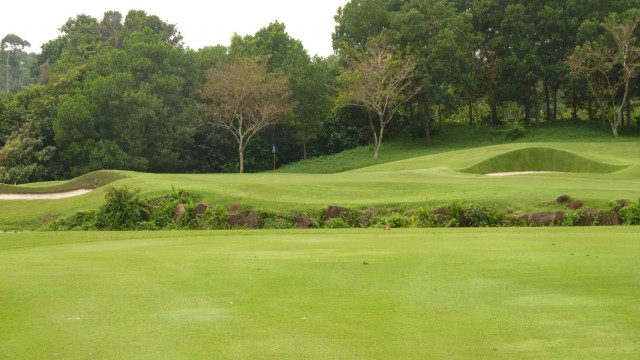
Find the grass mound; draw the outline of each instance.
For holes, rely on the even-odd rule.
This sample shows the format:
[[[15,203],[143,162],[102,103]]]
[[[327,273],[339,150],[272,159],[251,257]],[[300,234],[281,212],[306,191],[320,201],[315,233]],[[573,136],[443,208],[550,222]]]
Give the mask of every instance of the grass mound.
[[[51,193],[64,192],[82,189],[95,189],[103,186],[125,177],[121,172],[106,170],[102,170],[92,172],[70,180],[62,182],[34,183],[27,186],[20,186],[0,184],[0,193],[11,194],[34,194]]]
[[[462,172],[476,174],[483,174],[503,172],[530,171],[549,171],[579,173],[610,173],[622,170],[628,165],[617,165],[607,164],[592,160],[574,153],[558,149],[547,147],[531,147],[510,151],[485,160],[475,165],[459,170]]]

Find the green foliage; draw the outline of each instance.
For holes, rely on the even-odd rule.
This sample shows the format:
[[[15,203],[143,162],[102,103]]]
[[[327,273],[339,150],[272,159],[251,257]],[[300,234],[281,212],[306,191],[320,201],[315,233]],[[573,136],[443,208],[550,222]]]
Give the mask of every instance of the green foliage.
[[[494,227],[499,226],[504,222],[505,215],[494,206],[485,204],[455,202],[445,207],[436,210],[432,210],[428,208],[420,208],[415,215],[420,226],[431,227]]]
[[[566,211],[563,219],[562,226],[576,226],[579,222],[586,214],[586,210],[582,208],[579,209],[571,210]]]
[[[207,208],[207,210],[196,218],[197,228],[201,229],[216,230],[220,230],[229,229],[229,225],[227,221],[227,212],[225,208],[220,205],[215,206]]]
[[[0,183],[10,183],[14,184],[32,182],[45,179],[47,176],[46,164],[54,157],[56,151],[55,147],[45,145],[44,141],[45,139],[43,126],[32,117],[28,121],[11,134],[6,140],[6,142],[0,150]]]
[[[336,229],[347,228],[351,227],[349,225],[344,219],[340,218],[332,218],[324,223],[323,227],[325,228],[332,229]]]
[[[263,213],[263,229],[290,229],[294,227],[295,218],[294,217],[294,213],[286,212],[288,213]]]
[[[526,131],[525,127],[519,124],[512,124],[505,126],[505,128],[501,130],[500,131],[501,135],[507,139],[511,141],[513,141],[524,137],[526,133]]]
[[[72,230],[85,231],[93,231],[102,229],[102,221],[100,218],[100,212],[96,210],[92,211],[78,212],[70,217],[62,219],[59,219],[49,224],[49,229],[56,231],[68,231]]]
[[[640,200],[637,202],[632,202],[623,207],[618,210],[621,220],[624,225],[640,225]]]
[[[387,214],[377,217],[376,218],[376,222],[377,226],[387,226],[391,228],[400,228],[409,227],[411,224],[411,219],[406,216],[396,212],[394,213]]]
[[[120,188],[111,187],[107,189],[105,197],[106,202],[100,209],[99,214],[102,227],[107,230],[125,230],[135,228],[136,224],[149,219],[149,209],[143,200],[138,196],[139,190],[131,189],[125,186]]]

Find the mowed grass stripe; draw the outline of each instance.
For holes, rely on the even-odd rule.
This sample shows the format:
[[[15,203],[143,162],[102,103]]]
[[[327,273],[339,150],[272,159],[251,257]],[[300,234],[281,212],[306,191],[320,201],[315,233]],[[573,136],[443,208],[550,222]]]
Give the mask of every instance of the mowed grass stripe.
[[[142,359],[233,358],[289,359],[312,358],[353,359],[441,358],[445,359],[638,358],[640,334],[640,281],[636,269],[640,245],[635,227],[613,228],[462,229],[263,231],[120,233],[40,233],[0,234],[0,354],[7,359],[65,358]]]

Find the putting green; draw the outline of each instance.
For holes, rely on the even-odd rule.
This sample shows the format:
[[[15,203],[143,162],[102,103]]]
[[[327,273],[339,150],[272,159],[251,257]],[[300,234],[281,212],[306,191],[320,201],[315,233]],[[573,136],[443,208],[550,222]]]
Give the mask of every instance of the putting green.
[[[3,359],[195,359],[488,359],[637,359],[640,352],[640,278],[636,269],[640,245],[635,227],[613,228],[558,228],[361,230],[87,233],[34,233],[0,234],[0,354]]]

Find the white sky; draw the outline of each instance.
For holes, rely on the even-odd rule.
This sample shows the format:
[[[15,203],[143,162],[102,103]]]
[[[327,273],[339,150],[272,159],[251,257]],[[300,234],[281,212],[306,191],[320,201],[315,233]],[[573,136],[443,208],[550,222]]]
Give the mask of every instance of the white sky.
[[[157,16],[163,20],[176,25],[188,47],[198,49],[204,46],[228,45],[233,34],[252,35],[261,28],[276,20],[285,24],[287,32],[290,36],[301,41],[310,56],[317,55],[325,57],[332,53],[331,36],[335,26],[334,16],[339,6],[344,6],[349,0],[181,0],[177,1],[159,0],[110,0],[106,1],[84,0],[12,0],[3,2],[0,18],[0,39],[8,34],[13,33],[30,42],[32,46],[27,51],[40,53],[40,45],[60,35],[58,29],[70,18],[80,14],[86,14],[101,20],[105,11],[111,10],[121,12],[124,18],[129,10],[143,10],[148,14]]]

